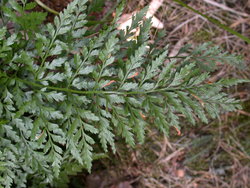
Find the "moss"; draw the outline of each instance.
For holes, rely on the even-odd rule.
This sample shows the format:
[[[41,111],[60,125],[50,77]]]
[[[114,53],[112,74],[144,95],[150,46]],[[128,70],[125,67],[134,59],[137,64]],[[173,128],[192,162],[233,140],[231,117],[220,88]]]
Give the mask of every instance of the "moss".
[[[198,43],[211,41],[215,34],[207,31],[205,30],[201,30],[196,32],[195,32],[192,37],[193,40]]]

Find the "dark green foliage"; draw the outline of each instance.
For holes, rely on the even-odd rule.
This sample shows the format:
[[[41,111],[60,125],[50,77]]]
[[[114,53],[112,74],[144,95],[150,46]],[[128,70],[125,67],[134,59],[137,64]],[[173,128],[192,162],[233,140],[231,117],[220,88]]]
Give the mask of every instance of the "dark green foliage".
[[[92,0],[89,6],[88,7],[88,12],[89,14],[95,12],[101,12],[103,7],[105,3],[104,0]]]
[[[13,0],[9,0],[8,5],[10,6],[5,6],[2,8],[2,12],[3,10],[5,16],[11,20],[12,22],[16,24],[15,27],[21,27],[22,31],[27,32],[27,35],[31,38],[34,33],[34,32],[38,32],[39,27],[43,22],[44,21],[47,14],[46,13],[38,12],[30,12],[28,15],[26,12],[31,10],[32,9],[36,6],[36,3],[32,2],[27,4],[25,0],[20,1],[23,3],[21,5],[16,2],[18,1]]]
[[[145,126],[150,125],[156,126],[160,131],[167,135],[171,125],[180,129],[182,119],[180,114],[194,125],[198,119],[207,124],[209,117],[216,118],[220,112],[233,111],[240,108],[239,101],[231,98],[227,94],[222,92],[223,88],[245,80],[225,80],[214,83],[206,83],[210,73],[200,71],[193,54],[202,53],[206,45],[194,52],[180,63],[173,59],[169,60],[167,48],[157,51],[148,47],[150,20],[144,21],[140,27],[140,36],[135,40],[126,41],[131,37],[131,31],[138,26],[138,22],[143,19],[146,9],[137,14],[133,19],[132,27],[125,32],[116,30],[116,22],[122,10],[122,6],[118,7],[116,17],[107,29],[100,31],[98,35],[86,36],[86,16],[84,12],[86,8],[84,0],[75,0],[54,20],[54,24],[48,24],[38,30],[38,26],[42,19],[37,20],[38,13],[24,13],[22,8],[34,6],[24,2],[23,6],[18,5],[15,1],[10,1],[4,9],[5,17],[20,26],[10,33],[6,27],[0,29],[0,161],[0,184],[5,187],[25,187],[28,179],[30,187],[46,187],[50,183],[63,187],[68,180],[68,175],[75,174],[85,168],[90,171],[93,160],[103,156],[102,152],[115,151],[115,137],[122,137],[128,145],[134,146],[138,141],[142,143],[145,136]],[[225,54],[221,58],[230,63],[233,56]],[[14,10],[23,13],[20,19],[13,14]],[[26,18],[31,19],[28,26]]]

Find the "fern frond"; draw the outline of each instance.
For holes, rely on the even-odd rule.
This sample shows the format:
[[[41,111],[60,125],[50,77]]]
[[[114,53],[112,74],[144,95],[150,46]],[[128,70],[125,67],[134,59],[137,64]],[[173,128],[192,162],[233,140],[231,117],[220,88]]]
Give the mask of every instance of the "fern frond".
[[[62,12],[55,19],[54,24],[50,23],[35,32],[30,40],[17,33],[10,35],[5,27],[0,29],[0,101],[0,185],[7,187],[18,185],[25,187],[26,181],[30,175],[35,175],[30,182],[35,185],[41,182],[41,187],[45,187],[56,182],[61,185],[59,180],[67,182],[67,175],[74,174],[83,169],[91,170],[93,160],[101,153],[111,151],[116,152],[115,141],[117,137],[122,137],[127,145],[134,146],[138,141],[143,144],[146,126],[155,126],[164,134],[168,135],[170,127],[174,125],[178,130],[183,126],[182,122],[185,120],[194,125],[198,120],[208,124],[210,118],[217,118],[221,112],[233,111],[241,108],[240,102],[223,92],[223,88],[249,80],[223,80],[213,83],[206,83],[211,74],[200,69],[199,64],[205,59],[219,60],[237,64],[239,60],[234,56],[222,52],[216,47],[208,49],[207,43],[201,46],[180,61],[174,58],[168,57],[168,46],[153,55],[149,45],[149,38],[150,20],[144,20],[146,8],[133,17],[131,27],[123,31],[117,31],[115,21],[95,35],[88,36],[86,32],[86,1],[75,0]],[[138,27],[140,21],[140,34],[137,41],[127,41],[131,34],[132,30]],[[20,25],[15,16],[7,12],[5,16]],[[12,0],[8,5],[14,5],[15,10],[19,10],[21,6]],[[119,6],[117,15],[120,15],[123,6]]]

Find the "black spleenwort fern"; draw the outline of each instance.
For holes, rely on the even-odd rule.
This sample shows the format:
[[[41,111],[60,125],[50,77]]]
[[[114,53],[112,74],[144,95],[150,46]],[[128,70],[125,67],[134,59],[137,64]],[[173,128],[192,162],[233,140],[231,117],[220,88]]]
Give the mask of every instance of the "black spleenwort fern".
[[[168,57],[167,47],[163,49],[153,48],[149,41],[150,20],[143,19],[146,12],[146,8],[133,17],[132,26],[125,31],[116,31],[116,23],[122,11],[122,4],[117,10],[116,16],[110,25],[96,34],[86,35],[87,27],[85,18],[86,0],[75,0],[54,20],[54,24],[50,23],[41,28],[42,19],[38,19],[41,13],[25,13],[34,5],[23,0],[21,5],[14,0],[10,0],[2,9],[2,19],[0,24],[11,22],[15,26],[11,30],[5,27],[0,28],[0,175],[0,187],[26,187],[29,179],[29,187],[45,187],[50,183],[62,187],[68,180],[68,175],[77,173],[83,169],[91,170],[92,161],[101,156],[99,145],[105,153],[110,149],[115,153],[115,137],[122,137],[128,145],[134,146],[136,142],[143,143],[145,135],[145,126],[154,126],[167,136],[171,125],[179,129],[183,118],[194,125],[198,119],[207,124],[209,118],[216,118],[221,112],[232,111],[240,108],[239,101],[231,98],[221,90],[225,87],[246,81],[234,79],[223,80],[213,83],[206,82],[210,75],[199,68],[199,62],[205,58],[211,63],[221,60],[231,63],[239,63],[238,57],[219,52],[217,48],[210,48],[206,44],[199,47],[190,55],[180,59]],[[134,34],[130,32],[136,28],[141,20],[145,21],[140,26],[140,34],[136,40],[126,40]],[[32,19],[32,24],[26,21]]]

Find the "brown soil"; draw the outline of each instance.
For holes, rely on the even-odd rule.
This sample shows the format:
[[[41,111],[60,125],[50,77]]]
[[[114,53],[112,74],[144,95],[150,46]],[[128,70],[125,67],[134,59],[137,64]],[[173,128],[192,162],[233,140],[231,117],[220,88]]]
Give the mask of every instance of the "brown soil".
[[[63,10],[72,0],[41,0],[41,2],[42,2],[48,6],[49,7],[59,12]]]
[[[39,0],[43,3],[50,8],[58,12],[62,11],[63,9],[67,7],[67,5],[73,0]],[[52,22],[55,15],[51,13],[48,13],[47,20],[47,21]],[[37,11],[47,12],[46,11],[46,10],[38,5],[37,6],[35,9]],[[31,0],[33,1],[35,0]]]

